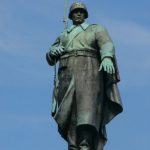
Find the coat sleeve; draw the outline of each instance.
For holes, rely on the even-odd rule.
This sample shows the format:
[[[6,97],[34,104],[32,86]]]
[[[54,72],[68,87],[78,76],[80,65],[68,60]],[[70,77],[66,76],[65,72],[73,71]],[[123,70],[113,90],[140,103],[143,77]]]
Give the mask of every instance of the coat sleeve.
[[[101,60],[102,60],[106,57],[110,57],[113,58],[114,56],[114,47],[111,39],[106,29],[102,26],[97,25],[96,27],[96,31],[95,32],[97,44],[100,51]]]

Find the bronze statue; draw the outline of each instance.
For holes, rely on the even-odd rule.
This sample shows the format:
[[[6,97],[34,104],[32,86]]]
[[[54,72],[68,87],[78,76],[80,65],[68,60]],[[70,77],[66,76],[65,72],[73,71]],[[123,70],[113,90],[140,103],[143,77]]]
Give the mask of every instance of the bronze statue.
[[[95,24],[88,24],[85,20],[88,16],[88,12],[86,6],[82,3],[73,3],[70,8],[69,17],[72,20],[73,24],[70,28],[61,33],[54,43],[50,48],[46,55],[47,62],[51,65],[55,65],[59,61],[59,66],[57,78],[55,85],[53,97],[53,102],[52,115],[56,121],[58,125],[58,129],[61,135],[68,143],[68,150],[102,150],[107,140],[105,126],[118,114],[123,110],[117,84],[120,80],[115,55],[114,47],[111,39],[106,30],[103,26]]]

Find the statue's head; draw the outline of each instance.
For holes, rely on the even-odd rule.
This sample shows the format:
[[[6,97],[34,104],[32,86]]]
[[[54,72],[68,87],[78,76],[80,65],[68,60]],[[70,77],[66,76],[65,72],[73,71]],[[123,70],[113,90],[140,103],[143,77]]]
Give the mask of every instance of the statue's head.
[[[88,12],[86,7],[85,4],[81,3],[73,3],[70,8],[69,17],[73,22],[73,23],[77,24],[75,23],[79,24],[83,23],[86,18],[88,18]]]

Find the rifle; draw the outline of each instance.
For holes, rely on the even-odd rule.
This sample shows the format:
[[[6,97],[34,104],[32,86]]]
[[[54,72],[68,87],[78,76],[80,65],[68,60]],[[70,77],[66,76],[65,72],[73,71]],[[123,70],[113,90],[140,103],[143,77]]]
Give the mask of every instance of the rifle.
[[[57,91],[58,93],[57,89],[58,91],[57,86],[57,81],[58,83],[57,79],[58,80],[56,76],[57,72],[57,68],[56,63],[57,62],[55,58],[54,74],[54,87],[52,99],[52,108],[51,115],[54,117],[56,113],[57,109],[57,104],[56,95],[58,94]],[[68,21],[67,12],[69,0],[66,0],[65,6],[64,9],[64,16],[63,20],[64,26],[64,30],[67,30],[68,26]]]

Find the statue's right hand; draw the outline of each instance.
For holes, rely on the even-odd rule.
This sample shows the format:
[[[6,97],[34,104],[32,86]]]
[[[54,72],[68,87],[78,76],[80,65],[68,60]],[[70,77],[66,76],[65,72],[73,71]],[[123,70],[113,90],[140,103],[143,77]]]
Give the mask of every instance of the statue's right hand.
[[[56,57],[57,55],[57,57],[62,55],[64,52],[64,47],[61,45],[56,47],[51,48],[50,52],[50,56],[51,55]]]

